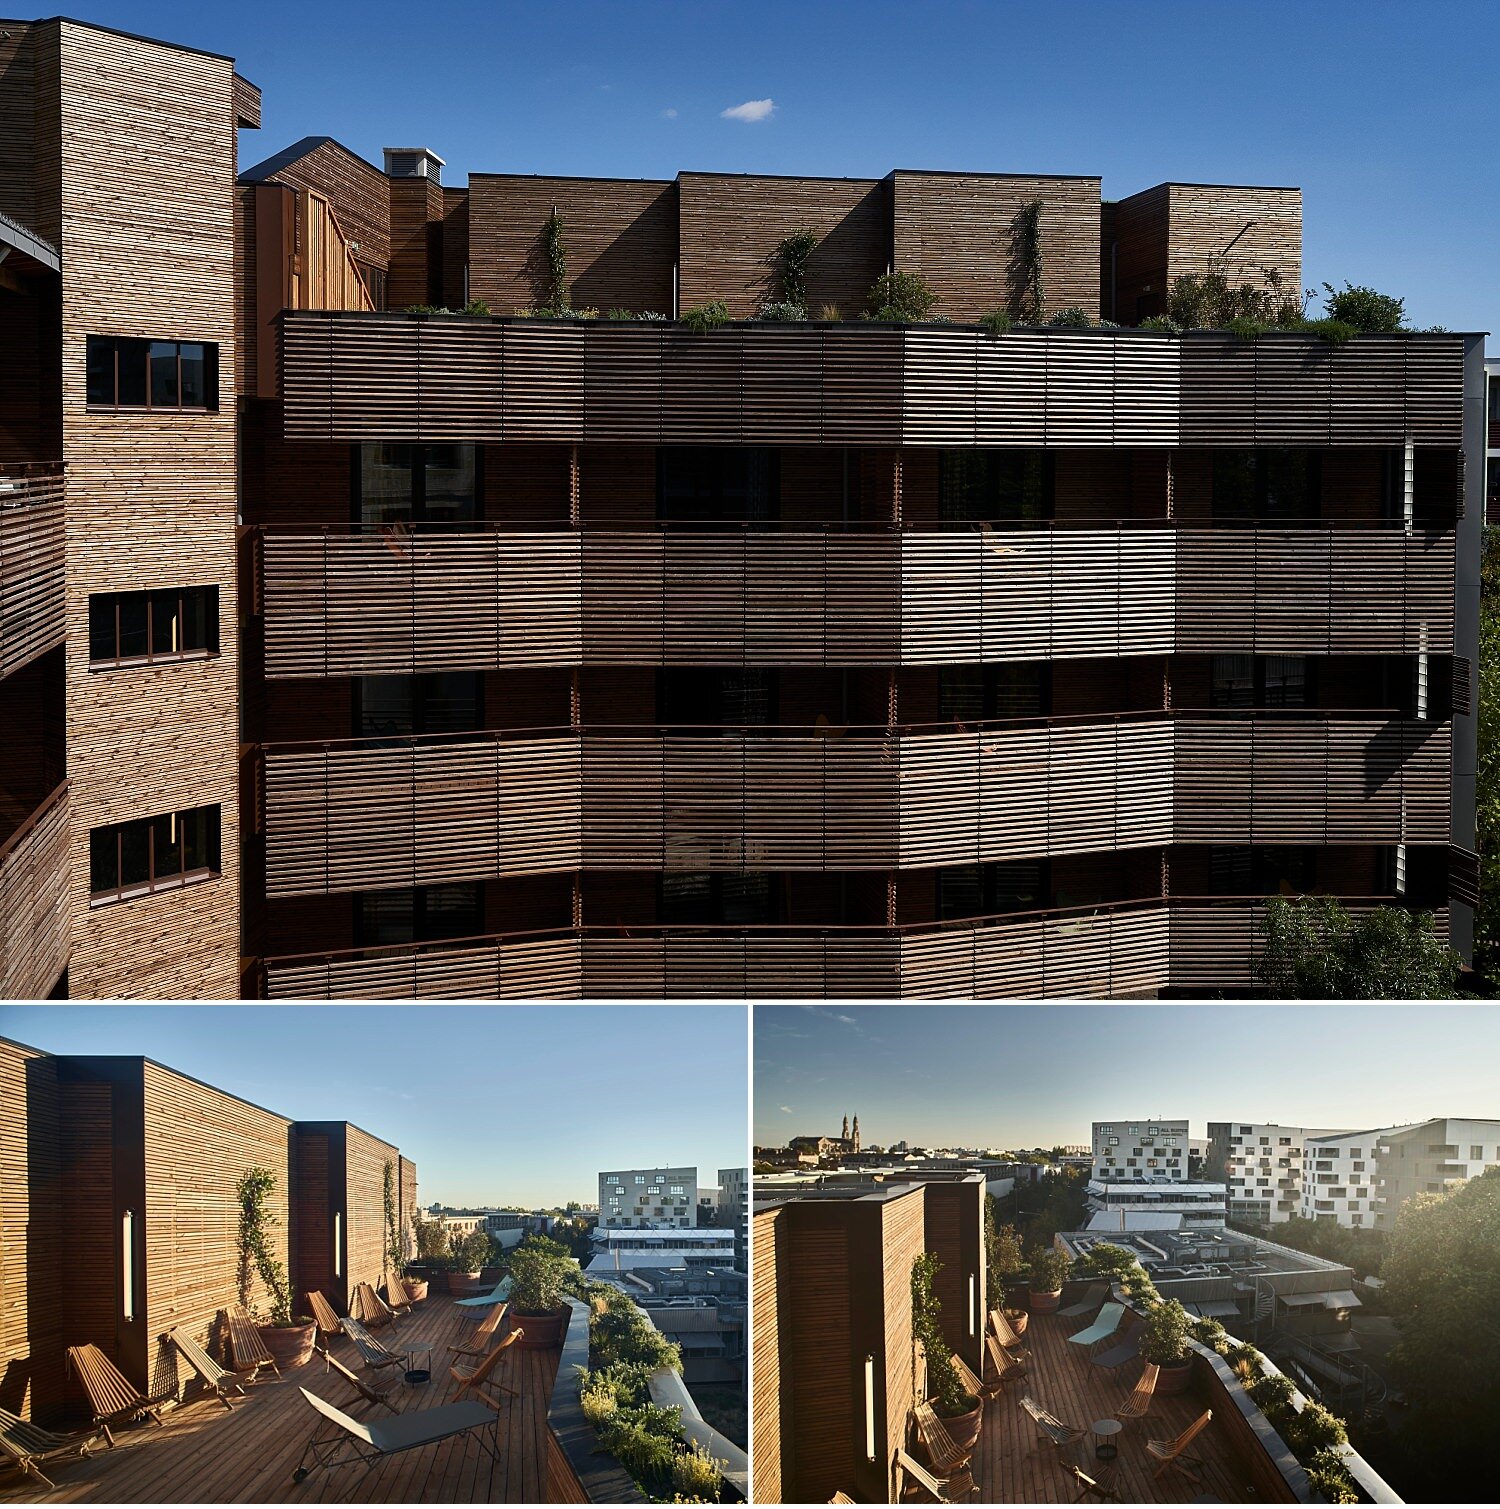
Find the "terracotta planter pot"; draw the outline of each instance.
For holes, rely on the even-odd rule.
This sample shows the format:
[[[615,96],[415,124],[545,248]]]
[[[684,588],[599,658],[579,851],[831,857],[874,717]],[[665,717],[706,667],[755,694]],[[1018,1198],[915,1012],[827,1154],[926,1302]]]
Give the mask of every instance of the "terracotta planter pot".
[[[516,1345],[528,1349],[550,1349],[559,1347],[569,1320],[570,1310],[565,1306],[555,1311],[542,1314],[521,1314],[513,1312],[509,1330],[519,1329],[524,1333]]]
[[[451,1272],[446,1275],[447,1288],[450,1295],[457,1298],[471,1297],[488,1291],[479,1273],[463,1274]]]
[[[279,1369],[299,1367],[310,1361],[313,1355],[317,1331],[315,1323],[287,1327],[260,1326],[256,1329]]]
[[[1053,1291],[1042,1293],[1035,1291],[1028,1291],[1028,1300],[1031,1313],[1038,1314],[1048,1314],[1055,1313],[1059,1308],[1062,1290],[1060,1288]]]
[[[983,1401],[976,1408],[965,1414],[952,1417],[938,1417],[961,1450],[972,1450],[977,1443],[981,1427],[983,1412]]]
[[[1159,1368],[1155,1394],[1162,1396],[1178,1395],[1188,1390],[1191,1379],[1193,1366],[1192,1359],[1190,1358],[1178,1363],[1162,1365]]]
[[[403,1280],[403,1284],[413,1304],[419,1303],[426,1300],[429,1294],[429,1281],[422,1278],[408,1277]]]

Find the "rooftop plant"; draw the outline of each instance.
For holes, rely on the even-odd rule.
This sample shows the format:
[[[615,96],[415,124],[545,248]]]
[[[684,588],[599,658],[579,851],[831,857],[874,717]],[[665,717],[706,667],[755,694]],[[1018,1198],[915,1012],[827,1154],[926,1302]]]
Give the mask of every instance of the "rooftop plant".
[[[1051,1293],[1061,1288],[1068,1276],[1072,1266],[1071,1259],[1067,1253],[1055,1247],[1046,1247],[1034,1251],[1030,1259],[1029,1278],[1031,1289],[1038,1294]]]
[[[461,308],[438,305],[416,305],[406,306],[404,312],[411,315],[425,316],[436,315],[486,317],[491,314],[490,306],[483,299],[473,298]]]
[[[1047,322],[1050,327],[1061,328],[1090,328],[1099,323],[1083,309],[1078,307],[1070,307],[1054,314]]]
[[[699,334],[705,334],[730,321],[730,316],[727,306],[723,301],[713,301],[707,304],[683,311],[680,316],[680,322],[689,330]]]
[[[928,318],[936,304],[936,296],[919,273],[903,272],[887,273],[876,279],[867,296],[868,315],[872,320],[895,323],[916,323]]]
[[[275,1256],[270,1247],[270,1232],[279,1222],[266,1203],[276,1187],[275,1173],[263,1167],[252,1167],[237,1181],[237,1193],[240,1209],[238,1229],[238,1295],[241,1303],[249,1309],[254,1274],[258,1274],[269,1298],[271,1326],[285,1327],[294,1324],[291,1289],[284,1265]]]
[[[1352,285],[1346,281],[1342,289],[1337,289],[1325,281],[1325,310],[1330,319],[1347,326],[1357,333],[1390,333],[1403,329],[1404,300],[1380,293],[1366,286]]]
[[[545,1237],[534,1235],[527,1238],[509,1254],[508,1264],[512,1281],[511,1305],[519,1315],[543,1315],[559,1310],[580,1277],[578,1265],[567,1249]]]
[[[781,303],[805,308],[807,301],[807,271],[811,256],[818,243],[818,236],[809,228],[801,228],[782,239],[775,248],[774,259],[779,277]]]
[[[807,318],[807,310],[803,304],[792,301],[767,301],[759,309],[756,318],[761,321],[791,323],[804,322]]]
[[[1018,316],[1023,324],[1042,324],[1044,308],[1044,294],[1041,231],[1042,202],[1038,198],[1023,205],[1012,221],[1011,276],[1019,291],[1016,302]]]
[[[938,1415],[950,1418],[968,1413],[978,1406],[979,1400],[965,1389],[952,1362],[952,1351],[943,1335],[940,1322],[941,1305],[934,1293],[934,1279],[941,1266],[935,1254],[926,1251],[913,1261],[910,1278],[913,1337],[922,1344],[926,1362],[928,1391]]]
[[[395,1191],[395,1169],[391,1160],[386,1160],[383,1167],[383,1188],[382,1193],[385,1236],[385,1259],[388,1271],[394,1275],[400,1273],[405,1257],[403,1240],[399,1229]]]
[[[448,1265],[452,1256],[451,1244],[448,1232],[442,1223],[417,1216],[414,1223],[414,1233],[417,1257],[420,1262],[440,1268]]]
[[[544,277],[542,302],[549,308],[560,310],[569,308],[570,298],[567,280],[567,255],[564,237],[564,221],[555,205],[543,225],[542,234],[542,250]]]
[[[1179,1300],[1163,1300],[1148,1309],[1142,1324],[1140,1354],[1147,1362],[1167,1366],[1183,1362],[1191,1355],[1189,1341],[1187,1312]]]

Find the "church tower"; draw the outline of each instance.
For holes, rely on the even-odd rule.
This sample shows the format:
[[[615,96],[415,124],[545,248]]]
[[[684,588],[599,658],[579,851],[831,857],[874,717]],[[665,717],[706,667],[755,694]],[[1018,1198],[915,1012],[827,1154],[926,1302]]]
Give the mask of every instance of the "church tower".
[[[860,1150],[860,1137],[858,1116],[856,1115],[853,1120],[852,1139],[852,1150],[857,1154]]]
[[[841,1136],[841,1140],[848,1142],[850,1134],[850,1127],[849,1118],[846,1113],[843,1118]]]

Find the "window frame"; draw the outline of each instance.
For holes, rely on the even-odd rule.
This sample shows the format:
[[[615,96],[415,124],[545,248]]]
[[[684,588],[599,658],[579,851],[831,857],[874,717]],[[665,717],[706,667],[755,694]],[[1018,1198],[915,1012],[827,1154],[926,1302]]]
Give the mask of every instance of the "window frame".
[[[216,341],[162,337],[89,334],[85,337],[85,384],[86,410],[97,413],[148,413],[203,414],[220,412],[220,343]],[[120,363],[121,347],[125,342],[138,343],[145,347],[145,402],[141,404],[120,402]],[[176,404],[155,404],[151,396],[151,347],[169,345],[176,347]],[[103,401],[88,394],[89,342],[107,342],[110,348],[113,401]],[[197,346],[202,349],[204,400],[202,404],[182,404],[182,348],[187,345]]]
[[[182,888],[222,876],[222,804],[213,803],[100,825],[90,829],[90,908],[116,904],[143,896]],[[156,826],[163,818],[174,819],[178,832],[177,847],[179,854],[185,859],[187,825],[184,819],[199,813],[213,813],[212,831],[204,833],[213,862],[190,870],[183,868],[173,874],[156,876]],[[145,882],[124,883],[120,878],[124,868],[123,846],[126,830],[139,824],[146,829],[148,878]],[[111,829],[115,837],[115,887],[94,890],[93,849],[95,835]]]
[[[172,664],[216,658],[221,652],[220,637],[219,584],[213,584],[89,594],[89,652],[88,667],[90,671],[105,671],[149,665]],[[205,593],[205,622],[212,625],[205,647],[156,653],[153,648],[154,600],[159,594],[176,591],[177,611],[180,622],[185,618],[184,607],[190,593]],[[146,655],[125,656],[119,653],[121,642],[121,610],[123,599],[144,596],[146,607]],[[93,604],[99,598],[113,598],[115,656],[96,659],[93,652]]]

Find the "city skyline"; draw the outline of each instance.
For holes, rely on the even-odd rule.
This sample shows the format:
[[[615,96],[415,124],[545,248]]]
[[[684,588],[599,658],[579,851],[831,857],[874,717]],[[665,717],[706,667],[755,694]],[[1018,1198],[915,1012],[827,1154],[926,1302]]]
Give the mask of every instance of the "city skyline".
[[[1193,1136],[1206,1136],[1207,1122],[1238,1120],[1363,1130],[1442,1117],[1500,1117],[1492,1066],[1500,1046],[1500,1026],[1481,1003],[1425,1004],[1418,1033],[1408,1005],[1376,1003],[1266,1004],[1235,1018],[1233,1035],[1213,1022],[1214,1007],[1155,1004],[1101,1011],[1097,1006],[1012,1004],[978,1005],[756,1007],[752,1140],[775,1147],[798,1135],[837,1135],[842,1114],[859,1114],[865,1147],[905,1140],[915,1146],[1038,1147],[1088,1143],[1093,1122],[1123,1117],[1189,1119]]]
[[[0,1036],[52,1054],[144,1056],[293,1120],[345,1119],[399,1145],[418,1165],[420,1205],[549,1207],[596,1201],[598,1171],[630,1161],[638,1167],[696,1162],[701,1172],[745,1165],[744,1095],[736,1102],[725,1087],[746,1084],[746,1014],[743,1007],[454,1005],[275,1006],[83,1006],[55,1003],[0,1008]],[[664,1096],[651,1091],[661,1072],[661,1042],[680,1035],[684,1009],[693,1010],[692,1065]]]
[[[670,179],[680,168],[770,174],[881,176],[891,167],[1103,175],[1105,197],[1118,198],[1162,181],[1300,185],[1306,208],[1304,285],[1350,281],[1404,296],[1411,323],[1467,330],[1500,329],[1500,295],[1486,272],[1500,220],[1494,197],[1473,192],[1487,167],[1489,60],[1500,41],[1500,9],[1461,4],[1324,6],[1316,29],[1339,40],[1337,68],[1317,46],[1260,48],[1254,70],[1198,67],[1222,48],[1222,20],[1215,8],[1181,3],[1157,6],[1158,25],[1121,29],[1103,0],[1081,0],[1031,13],[984,4],[929,8],[916,26],[910,10],[893,4],[782,8],[799,41],[789,49],[774,4],[750,27],[735,6],[614,6],[587,0],[569,12],[574,33],[592,39],[587,56],[556,50],[555,18],[544,8],[501,6],[504,56],[485,46],[445,45],[429,65],[388,40],[405,15],[389,5],[364,6],[354,27],[343,7],[299,8],[278,0],[250,9],[189,7],[172,0],[80,0],[70,16],[230,55],[264,94],[264,128],[241,139],[241,167],[305,135],[329,134],[378,165],[384,145],[426,145],[446,160],[445,183],[461,185],[470,171]],[[423,11],[424,35],[453,41],[473,33],[473,11],[456,0],[440,0]],[[1109,34],[1108,48],[1069,47],[1066,89],[1051,70],[1005,67],[1007,60],[1055,55],[1062,39]],[[1305,9],[1281,2],[1256,12],[1261,36],[1295,38],[1310,33]],[[295,33],[295,48],[269,41]]]

